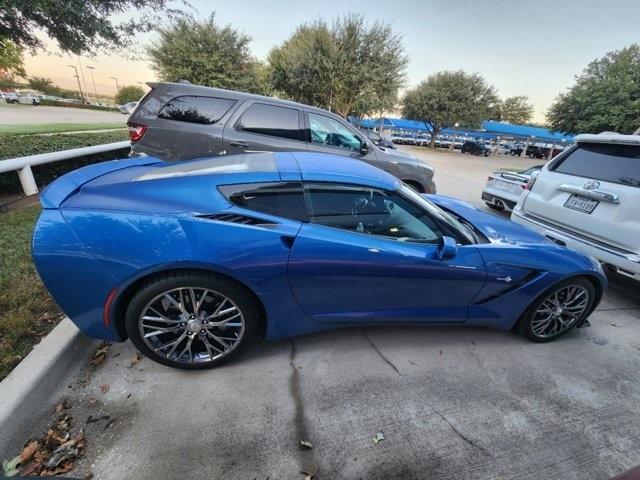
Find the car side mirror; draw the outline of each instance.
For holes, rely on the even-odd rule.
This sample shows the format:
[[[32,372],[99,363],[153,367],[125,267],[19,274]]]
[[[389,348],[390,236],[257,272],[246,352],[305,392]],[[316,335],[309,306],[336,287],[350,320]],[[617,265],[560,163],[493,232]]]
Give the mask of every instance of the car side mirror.
[[[440,240],[436,251],[436,255],[438,259],[443,260],[447,260],[452,258],[456,256],[458,247],[456,240],[451,237],[443,236]]]
[[[369,147],[368,143],[364,140],[361,140],[360,153],[365,154],[369,153]]]

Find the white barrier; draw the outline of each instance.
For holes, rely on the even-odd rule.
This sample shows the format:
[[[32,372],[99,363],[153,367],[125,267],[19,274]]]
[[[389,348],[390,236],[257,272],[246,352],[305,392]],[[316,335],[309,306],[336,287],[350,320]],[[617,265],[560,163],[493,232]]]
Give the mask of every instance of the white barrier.
[[[32,166],[56,162],[64,160],[68,160],[84,156],[124,149],[130,147],[130,141],[121,141],[112,143],[53,152],[8,159],[0,161],[0,173],[4,173],[13,171],[17,171],[25,195],[30,196],[38,193],[38,189],[31,168]]]

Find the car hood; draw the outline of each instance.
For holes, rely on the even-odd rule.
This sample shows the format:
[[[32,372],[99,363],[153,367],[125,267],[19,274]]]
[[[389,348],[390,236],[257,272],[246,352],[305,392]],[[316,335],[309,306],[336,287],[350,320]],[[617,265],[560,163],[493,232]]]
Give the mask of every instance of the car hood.
[[[493,243],[529,244],[534,243],[555,244],[541,235],[533,231],[511,221],[479,210],[468,203],[449,197],[439,195],[427,194],[422,195],[437,205],[458,215],[473,225],[489,239]]]

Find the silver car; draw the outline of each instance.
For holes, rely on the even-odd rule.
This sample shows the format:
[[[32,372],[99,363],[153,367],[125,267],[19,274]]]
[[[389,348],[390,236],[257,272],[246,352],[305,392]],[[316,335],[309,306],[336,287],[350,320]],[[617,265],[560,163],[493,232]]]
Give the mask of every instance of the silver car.
[[[310,151],[336,154],[367,162],[392,174],[419,192],[435,193],[434,169],[422,161],[398,150],[380,148],[344,119],[325,110],[293,102],[258,95],[181,83],[148,83],[151,89],[130,116],[128,125],[132,144],[132,155],[145,154],[168,160],[182,160],[214,155],[267,151]]]

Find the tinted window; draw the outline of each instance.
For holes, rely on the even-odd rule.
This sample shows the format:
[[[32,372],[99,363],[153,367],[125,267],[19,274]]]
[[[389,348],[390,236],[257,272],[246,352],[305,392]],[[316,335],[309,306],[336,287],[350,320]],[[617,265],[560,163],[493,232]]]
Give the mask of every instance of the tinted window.
[[[310,139],[312,143],[326,146],[343,148],[349,150],[359,151],[361,148],[361,140],[345,126],[339,122],[326,116],[308,113],[310,133]]]
[[[253,104],[243,115],[239,122],[237,129],[243,131],[261,134],[293,140],[300,140],[299,119],[298,111],[295,109],[264,104]]]
[[[640,146],[632,145],[598,144],[580,144],[580,146],[552,168],[556,172],[610,182],[633,186],[640,187]]]
[[[400,241],[406,241],[426,243],[437,243],[442,234],[437,224],[427,213],[397,194],[370,188],[320,184],[307,184],[305,187],[310,207],[310,222],[331,227],[367,234],[386,237]]]
[[[167,103],[161,110],[158,115],[160,118],[191,123],[208,124],[214,123],[221,119],[224,114],[236,103],[235,100],[219,98],[196,96],[181,96],[175,98]]]
[[[268,214],[303,221],[308,219],[301,183],[290,182],[292,183],[274,183],[231,185],[220,186],[218,190],[232,203],[237,206],[251,210]]]

